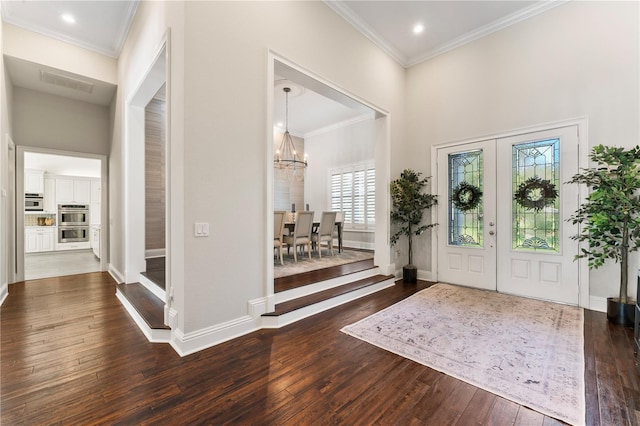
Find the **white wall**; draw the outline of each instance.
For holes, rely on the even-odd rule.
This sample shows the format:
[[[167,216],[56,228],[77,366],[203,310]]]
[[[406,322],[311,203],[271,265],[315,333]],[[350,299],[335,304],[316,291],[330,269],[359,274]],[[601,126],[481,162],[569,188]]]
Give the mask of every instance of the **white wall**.
[[[13,130],[14,140],[17,145],[98,154],[108,154],[110,143],[110,121],[109,108],[22,88],[15,86],[12,106],[13,114]]]
[[[0,303],[2,303],[7,295],[8,291],[8,283],[13,274],[9,272],[14,264],[13,254],[15,245],[11,234],[13,213],[12,212],[13,207],[12,198],[13,193],[10,187],[10,181],[9,172],[10,168],[7,136],[11,134],[11,113],[10,108],[12,92],[11,88],[11,84],[6,75],[3,58],[4,57],[0,56]],[[4,45],[5,39],[3,35],[4,24],[0,18],[0,46]]]
[[[186,340],[198,340],[243,320],[249,313],[248,301],[266,297],[266,208],[265,163],[267,148],[265,137],[270,126],[266,120],[268,74],[267,54],[270,48],[373,104],[398,115],[391,127],[392,134],[401,140],[403,99],[401,93],[404,70],[323,4],[319,2],[187,2],[142,2],[119,61],[119,82],[110,162],[112,195],[111,269],[121,273],[125,263],[124,222],[124,195],[127,190],[125,170],[127,144],[123,122],[126,102],[140,82],[167,27],[171,26],[170,151],[171,191],[171,282],[175,285],[172,306],[177,312],[177,326],[174,334]],[[193,238],[193,225],[195,221],[211,223],[211,238]]]
[[[195,331],[247,315],[247,301],[265,296],[266,259],[271,259],[264,249],[269,232],[265,228],[266,219],[265,186],[267,146],[264,142],[267,125],[267,56],[268,48],[384,109],[398,113],[391,129],[395,137],[402,127],[402,92],[404,70],[321,2],[190,2],[185,5],[185,120],[184,132],[185,188],[184,200],[185,210],[185,331]],[[193,222],[210,221],[215,238],[192,238]]]
[[[329,170],[336,167],[375,159],[375,122],[373,118],[310,136],[305,139],[307,152],[310,160],[305,181],[305,203],[310,204],[310,210],[316,211],[316,219],[320,220],[320,212],[330,210],[329,198],[330,194],[329,179]],[[365,243],[373,244],[374,234],[370,232],[345,232],[343,238],[344,242]]]
[[[535,125],[584,116],[589,120],[589,142],[591,146],[599,144],[634,146],[640,140],[639,119],[640,115],[639,98],[639,2],[583,2],[571,2],[409,69],[407,73],[407,126],[408,144],[405,165],[430,175],[430,150],[432,145],[482,136]],[[591,272],[591,295],[604,297],[616,294],[617,265]],[[415,248],[415,262],[420,269],[430,270],[430,240],[422,237]],[[632,271],[638,270],[638,257],[635,253]]]

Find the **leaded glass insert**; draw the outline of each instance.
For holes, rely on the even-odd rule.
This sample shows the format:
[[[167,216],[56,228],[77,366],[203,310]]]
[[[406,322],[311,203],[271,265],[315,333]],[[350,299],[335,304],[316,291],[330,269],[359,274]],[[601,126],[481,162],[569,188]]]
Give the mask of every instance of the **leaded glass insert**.
[[[560,214],[559,210],[560,202],[558,194],[560,190],[560,142],[558,138],[546,140],[537,141],[514,145],[512,149],[512,191],[516,196],[521,197],[520,202],[513,197],[512,206],[512,249],[527,251],[560,251]]]
[[[459,187],[461,183],[465,182],[476,187],[481,191],[483,190],[483,150],[467,151],[448,155],[448,193],[449,197],[448,214],[448,243],[452,245],[470,247],[483,247],[483,203],[479,202],[475,207],[463,211],[455,206],[452,197],[454,190]]]

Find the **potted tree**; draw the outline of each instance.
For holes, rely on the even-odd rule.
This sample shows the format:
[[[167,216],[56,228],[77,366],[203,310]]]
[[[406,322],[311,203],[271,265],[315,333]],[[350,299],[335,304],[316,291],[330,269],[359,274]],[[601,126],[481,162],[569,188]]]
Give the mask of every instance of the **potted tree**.
[[[424,211],[430,208],[437,203],[437,196],[430,194],[423,193],[423,189],[428,185],[428,178],[420,179],[421,173],[406,168],[401,174],[400,178],[391,182],[390,189],[392,200],[391,222],[398,225],[398,229],[391,237],[391,246],[395,245],[402,235],[408,238],[408,264],[403,267],[403,281],[409,283],[415,283],[417,279],[417,268],[413,263],[412,240],[414,235],[419,236],[426,230],[438,224],[421,224]]]
[[[606,259],[612,259],[620,264],[619,296],[607,298],[607,317],[609,321],[627,326],[633,326],[635,300],[628,296],[628,253],[638,250],[640,242],[640,197],[638,193],[640,186],[640,146],[629,149],[599,145],[592,149],[590,157],[595,166],[583,170],[574,176],[568,183],[586,184],[591,190],[586,200],[569,220],[574,224],[583,224],[580,234],[571,238],[588,244],[588,248],[583,248],[576,258],[587,258],[589,269],[597,268],[603,265]]]

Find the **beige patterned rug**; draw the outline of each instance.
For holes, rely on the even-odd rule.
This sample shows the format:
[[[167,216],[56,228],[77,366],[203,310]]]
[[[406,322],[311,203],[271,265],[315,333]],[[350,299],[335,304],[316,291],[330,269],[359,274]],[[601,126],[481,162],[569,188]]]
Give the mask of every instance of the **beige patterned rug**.
[[[389,351],[410,359],[552,417],[576,425],[582,425],[585,421],[583,310],[580,308],[439,283],[358,322],[343,328],[343,332]]]
[[[340,254],[336,248],[333,255],[324,247],[321,259],[316,252],[313,252],[310,260],[307,253],[305,256],[298,255],[298,262],[294,262],[293,251],[288,256],[285,246],[283,259],[284,265],[281,265],[279,259],[274,257],[274,278],[278,278],[330,267],[337,266],[362,260],[372,259],[374,256],[374,251],[367,251],[347,249],[343,249]]]

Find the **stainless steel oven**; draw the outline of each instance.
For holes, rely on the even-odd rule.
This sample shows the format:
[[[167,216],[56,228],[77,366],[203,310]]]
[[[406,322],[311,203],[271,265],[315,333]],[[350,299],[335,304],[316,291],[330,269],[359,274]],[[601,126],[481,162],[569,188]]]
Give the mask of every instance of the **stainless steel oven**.
[[[25,211],[43,211],[44,209],[43,198],[43,194],[35,193],[25,193]]]
[[[73,226],[90,226],[89,215],[89,205],[83,204],[58,204],[58,226],[64,227]]]
[[[58,226],[58,242],[61,243],[80,242],[84,242],[89,241],[89,226]]]

